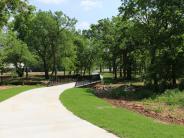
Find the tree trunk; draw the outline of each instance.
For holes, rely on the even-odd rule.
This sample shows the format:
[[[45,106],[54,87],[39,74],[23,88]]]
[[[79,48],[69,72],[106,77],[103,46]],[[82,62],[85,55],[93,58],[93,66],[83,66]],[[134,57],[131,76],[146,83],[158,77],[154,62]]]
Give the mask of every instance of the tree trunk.
[[[83,76],[85,76],[86,72],[86,68],[84,68]]]
[[[123,76],[122,71],[122,65],[120,68],[120,78],[124,77]]]
[[[132,59],[129,57],[127,57],[127,80],[131,80],[132,78]]]
[[[80,73],[82,77],[83,73],[83,69],[82,67],[80,72],[82,73]]]
[[[102,73],[102,65],[100,63],[100,73]]]
[[[89,67],[89,77],[91,74],[91,69]]]
[[[128,65],[127,74],[127,80],[131,80],[132,78],[132,71],[131,62],[129,66]]]
[[[125,50],[127,49],[123,50],[123,71],[124,79],[127,79],[127,50]]]
[[[42,61],[44,62],[44,66],[45,78],[46,79],[48,80],[49,78],[49,71],[48,66],[46,60]]]
[[[114,70],[114,78],[117,79],[117,67],[115,67]]]
[[[123,66],[123,56],[120,56],[120,78],[124,77],[123,76],[122,72]]]
[[[56,55],[54,53],[54,78],[56,81],[57,77],[57,70],[56,59]]]
[[[176,87],[176,71],[175,66],[176,65],[172,64],[172,86],[175,87]]]
[[[113,68],[114,78],[117,79],[117,70],[116,61],[114,59],[113,64]]]
[[[57,78],[57,69],[55,67],[54,76],[55,81]]]
[[[123,72],[123,76],[125,80],[127,77],[127,70],[124,65]]]
[[[16,67],[16,72],[18,76],[19,77],[23,77],[24,75],[24,69]]]
[[[45,79],[49,79],[49,72],[47,67],[45,70]]]
[[[26,67],[26,79],[28,79],[28,67]]]
[[[64,67],[64,76],[66,76],[66,71]]]
[[[112,67],[109,67],[109,72],[112,73]]]
[[[153,69],[154,67],[155,61],[155,57],[156,49],[155,48],[151,50],[151,65]],[[154,86],[156,89],[158,85],[157,72],[156,74],[155,70],[153,70],[152,78],[150,79],[153,79],[154,85]]]
[[[57,68],[56,57],[56,53],[55,46],[52,46],[52,50],[53,60],[52,75],[53,77],[54,75],[54,79],[56,82],[57,76]]]

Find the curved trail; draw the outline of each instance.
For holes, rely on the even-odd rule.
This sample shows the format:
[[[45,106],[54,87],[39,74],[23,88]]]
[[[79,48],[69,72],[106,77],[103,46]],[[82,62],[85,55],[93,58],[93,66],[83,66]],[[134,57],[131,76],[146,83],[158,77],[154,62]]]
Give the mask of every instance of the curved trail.
[[[40,88],[27,91],[9,99],[1,103],[0,104],[0,138],[118,138],[110,133],[79,118],[75,116],[64,107],[59,100],[59,95],[66,89],[74,87],[74,83],[67,84],[58,86],[44,88]]]

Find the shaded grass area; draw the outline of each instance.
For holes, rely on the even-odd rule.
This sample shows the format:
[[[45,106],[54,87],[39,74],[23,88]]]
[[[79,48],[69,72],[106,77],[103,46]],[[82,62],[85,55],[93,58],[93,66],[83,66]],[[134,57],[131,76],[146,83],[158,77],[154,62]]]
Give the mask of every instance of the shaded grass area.
[[[128,85],[132,84],[133,85],[139,85],[143,86],[145,84],[138,78],[133,78],[133,80],[132,81],[126,80],[122,79],[124,78],[119,78],[119,72],[118,74],[118,78],[116,79],[114,79],[114,77],[113,73],[108,72],[104,72],[100,74],[104,77],[103,78],[104,84],[107,85],[121,83]]]
[[[113,78],[114,76],[112,72],[103,72],[102,74],[104,78]]]
[[[100,127],[104,128],[109,131],[123,138],[184,138],[184,128],[183,126],[173,125],[169,125],[160,123],[150,118],[145,117],[141,115],[128,110],[116,107],[114,107],[105,101],[94,96],[93,91],[89,89],[85,89],[75,88],[66,91],[62,94],[60,98],[64,105],[71,111],[78,116]]]
[[[19,86],[7,89],[3,90],[0,90],[0,102],[1,102],[18,94],[25,91],[36,88],[40,87],[42,86],[37,85],[39,86],[35,85],[33,86]]]
[[[103,72],[101,75],[103,76],[103,80],[105,84],[114,84],[120,82],[118,81],[122,81],[120,80],[112,78],[114,77],[113,73],[107,72]]]

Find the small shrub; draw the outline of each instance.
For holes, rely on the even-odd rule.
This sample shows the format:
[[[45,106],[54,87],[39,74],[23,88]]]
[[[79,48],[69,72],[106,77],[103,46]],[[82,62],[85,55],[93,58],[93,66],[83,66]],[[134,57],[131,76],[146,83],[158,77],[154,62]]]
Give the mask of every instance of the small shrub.
[[[122,88],[113,89],[109,94],[109,95],[111,98],[115,98],[116,99],[121,98],[129,100],[140,100],[151,97],[156,94],[154,92],[154,91],[140,87],[139,89],[139,87],[135,87],[135,91],[127,91],[127,88],[126,87],[122,87]]]

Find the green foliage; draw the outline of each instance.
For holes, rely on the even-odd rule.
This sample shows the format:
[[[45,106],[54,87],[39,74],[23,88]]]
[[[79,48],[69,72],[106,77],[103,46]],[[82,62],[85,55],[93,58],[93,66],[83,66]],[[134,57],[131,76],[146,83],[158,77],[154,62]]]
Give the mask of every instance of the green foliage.
[[[3,46],[1,50],[2,50],[2,54],[4,58],[2,58],[3,62],[4,64],[4,62],[9,64],[13,64],[19,77],[23,77],[24,67],[25,66],[33,62],[34,62],[34,58],[32,54],[30,52],[26,44],[20,40],[17,39],[14,33],[10,32],[9,32],[7,33],[2,34],[4,38],[3,37],[2,46]]]
[[[6,58],[3,51],[3,45],[5,42],[5,38],[2,32],[0,32],[0,68],[1,72],[4,70],[5,66],[5,58]]]
[[[20,11],[22,9],[27,5],[27,2],[24,0],[1,0],[0,3],[0,30],[5,24],[6,26],[6,24],[8,20],[11,16],[13,14]]]
[[[96,56],[95,48],[92,44],[87,38],[87,36],[83,36],[79,34],[76,37],[75,42],[74,40],[74,45],[76,45],[77,54],[76,65],[76,72],[82,74],[80,75],[85,75],[87,70],[89,71],[89,75],[91,73],[92,69],[93,68],[97,57]]]
[[[67,16],[61,12],[57,12],[53,13],[50,10],[49,12],[39,11],[35,16],[31,22],[30,28],[29,39],[32,39],[29,43],[29,45],[30,49],[38,55],[42,62],[43,68],[45,72],[45,77],[46,79],[50,78],[48,73],[51,69],[53,73],[57,74],[57,67],[61,66],[62,63],[62,67],[67,69],[71,67],[72,67],[70,70],[74,69],[75,55],[75,49],[74,47],[71,33],[72,33],[76,21],[75,19],[71,19]],[[71,62],[66,63],[66,62],[71,60]]]
[[[14,19],[10,24],[9,26],[12,30],[17,32],[17,37],[21,40],[27,44],[31,41],[29,37],[29,33],[31,32],[30,28],[32,19],[34,18],[35,14],[35,7],[31,5],[26,5],[23,10],[22,10],[17,14],[15,15]]]
[[[136,37],[139,42],[138,44],[149,53],[147,58],[151,59],[146,63],[146,69],[145,67],[146,73],[146,79],[156,86],[163,82],[163,81],[167,81],[175,87],[176,85],[176,80],[182,76],[184,66],[183,61],[183,37],[184,29],[180,29],[184,27],[184,20],[182,16],[184,14],[183,5],[183,1],[175,1],[173,0],[169,2],[162,0],[157,2],[155,1],[140,1],[133,0],[129,1],[123,1],[122,5],[119,10],[123,20],[130,20],[135,22],[135,29],[137,34],[134,33]]]
[[[62,37],[63,39],[62,44],[60,49],[61,53],[59,53],[60,55],[61,62],[60,62],[62,69],[63,67],[65,71],[73,71],[77,68],[75,66],[76,62],[77,54],[76,56],[76,51],[77,51],[75,46],[74,43],[74,39],[75,39],[72,33],[70,32],[65,32]]]
[[[122,1],[122,4],[119,9],[119,15],[111,18],[102,19],[97,22],[97,24],[92,24],[90,29],[79,32],[75,30],[76,19],[69,17],[60,11],[53,12],[49,11],[36,11],[34,6],[30,5],[27,1],[21,0],[0,0],[0,29],[5,25],[7,30],[11,30],[16,32],[16,37],[29,47],[28,48],[32,53],[33,57],[37,57],[37,63],[30,66],[42,67],[40,69],[45,71],[45,78],[48,79],[50,70],[55,77],[56,77],[58,70],[73,71],[82,75],[85,75],[87,71],[89,74],[95,69],[99,69],[101,73],[106,68],[112,71],[115,79],[119,78],[126,80],[132,80],[138,76],[153,88],[156,88],[163,92],[166,88],[177,87],[177,82],[184,73],[184,22],[183,11],[184,4],[183,0],[172,0],[169,2],[165,0],[155,1],[133,0]],[[4,64],[4,59],[3,52],[1,52],[0,67],[3,68]],[[11,16],[12,17],[12,21],[7,22]]]

